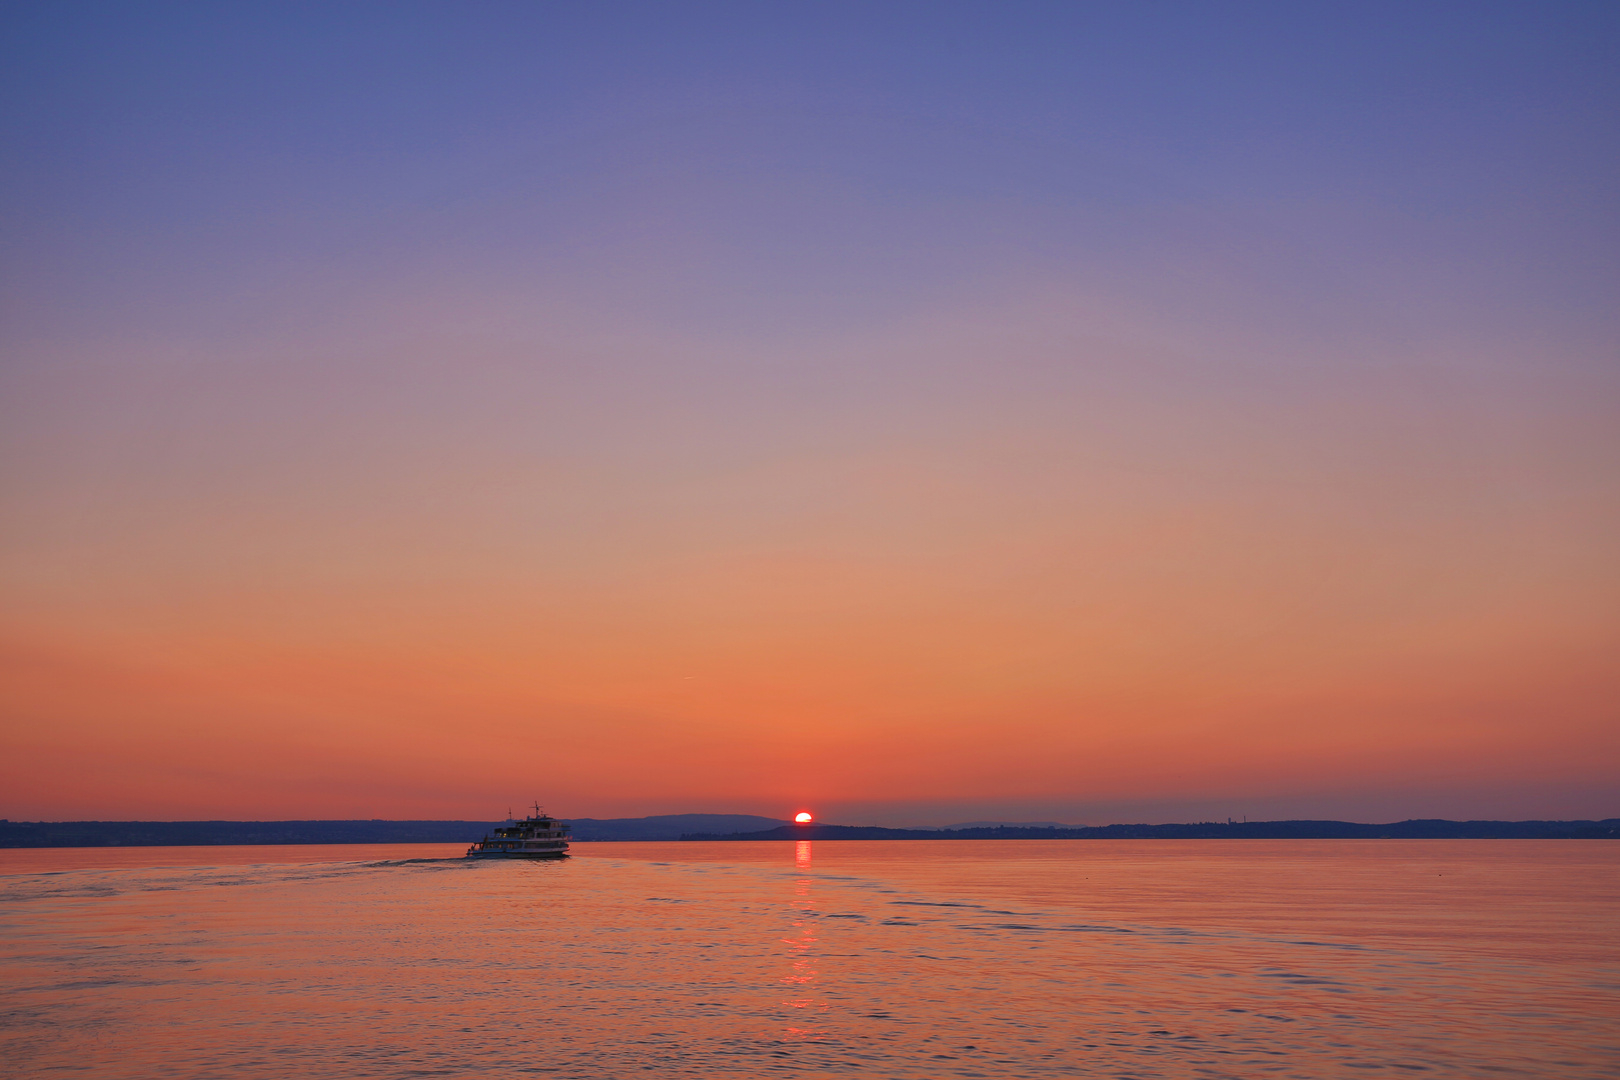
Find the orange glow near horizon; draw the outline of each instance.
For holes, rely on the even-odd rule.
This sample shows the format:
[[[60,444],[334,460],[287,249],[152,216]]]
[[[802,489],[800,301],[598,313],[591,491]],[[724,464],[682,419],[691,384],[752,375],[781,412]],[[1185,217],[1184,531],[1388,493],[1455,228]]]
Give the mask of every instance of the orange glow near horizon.
[[[381,92],[355,68],[317,94],[303,60],[265,68],[292,82],[231,81],[189,27],[171,51],[117,48],[117,64],[154,64],[152,78],[126,78],[77,48],[79,18],[67,9],[9,103],[30,140],[11,205],[22,209],[0,338],[0,817],[19,820],[394,818],[490,821],[538,793],[560,817],[779,813],[786,796],[843,825],[1313,818],[1575,818],[1620,815],[1620,381],[1610,242],[1612,106],[1554,95],[1504,111],[1442,79],[1436,109],[1360,92],[1307,123],[1302,99],[1241,76],[1228,113],[1167,106],[1156,44],[1139,93],[1102,92],[1105,65],[960,69],[906,105],[915,71],[853,38],[815,64],[781,69],[713,42],[666,70],[614,45],[575,87],[539,62],[453,81],[465,98]],[[241,122],[247,89],[264,94],[265,122]],[[345,124],[385,142],[349,150]]]

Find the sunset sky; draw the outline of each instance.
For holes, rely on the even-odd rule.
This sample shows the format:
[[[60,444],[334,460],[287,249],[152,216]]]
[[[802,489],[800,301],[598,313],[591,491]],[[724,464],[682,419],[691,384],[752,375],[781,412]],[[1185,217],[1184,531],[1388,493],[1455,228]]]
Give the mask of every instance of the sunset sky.
[[[1609,3],[16,4],[4,6],[0,63],[0,346],[0,816],[16,819],[494,818],[534,797],[564,817],[811,810],[830,823],[908,825],[974,820],[1167,821],[1223,817],[1603,817],[1620,815],[1620,5]]]

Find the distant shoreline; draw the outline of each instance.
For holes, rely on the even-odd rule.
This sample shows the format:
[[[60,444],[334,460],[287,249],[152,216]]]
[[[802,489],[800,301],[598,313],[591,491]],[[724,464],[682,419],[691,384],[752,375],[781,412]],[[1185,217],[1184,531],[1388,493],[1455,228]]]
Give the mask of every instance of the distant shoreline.
[[[1075,828],[1008,826],[935,830],[827,825],[792,825],[747,815],[668,815],[636,819],[569,819],[580,842],[643,841],[928,840],[1125,839],[1620,839],[1620,819],[1561,821],[1459,821],[1424,819],[1382,824],[1313,820],[1163,824],[1122,824]],[[470,843],[500,823],[438,820],[181,821],[177,822],[123,821],[19,822],[0,820],[0,848],[32,848],[427,843]]]
[[[832,839],[855,840],[1184,839],[1620,839],[1620,819],[1565,821],[1459,821],[1424,819],[1381,824],[1317,820],[1159,824],[1122,824],[1072,828],[1007,826],[940,830],[915,830],[827,825],[787,825],[767,830],[721,835],[694,832],[681,838],[690,841],[739,841]]]
[[[0,848],[155,846],[225,846],[314,844],[473,843],[503,821],[342,819],[259,821],[90,821],[22,822],[0,819]],[[679,840],[683,834],[693,832],[734,832],[765,829],[784,824],[783,820],[754,815],[682,814],[620,819],[565,818],[572,826],[573,838],[582,842]]]

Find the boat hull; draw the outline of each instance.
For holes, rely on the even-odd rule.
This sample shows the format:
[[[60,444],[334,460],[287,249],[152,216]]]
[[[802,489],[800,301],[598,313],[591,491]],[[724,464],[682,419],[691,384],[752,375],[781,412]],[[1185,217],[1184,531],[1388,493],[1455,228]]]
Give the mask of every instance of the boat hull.
[[[468,851],[464,857],[471,859],[503,859],[548,860],[561,859],[570,857],[568,851]]]

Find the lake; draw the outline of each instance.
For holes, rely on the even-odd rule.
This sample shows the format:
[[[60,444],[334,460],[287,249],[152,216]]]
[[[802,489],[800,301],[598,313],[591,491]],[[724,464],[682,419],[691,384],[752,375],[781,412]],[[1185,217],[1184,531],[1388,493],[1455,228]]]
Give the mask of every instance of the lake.
[[[1620,1071],[1620,845],[1611,841],[1113,841],[1106,840],[576,844],[574,859],[547,863],[460,860],[461,845],[0,850],[0,1062],[5,1076],[200,1077],[988,1077],[1615,1077]]]

